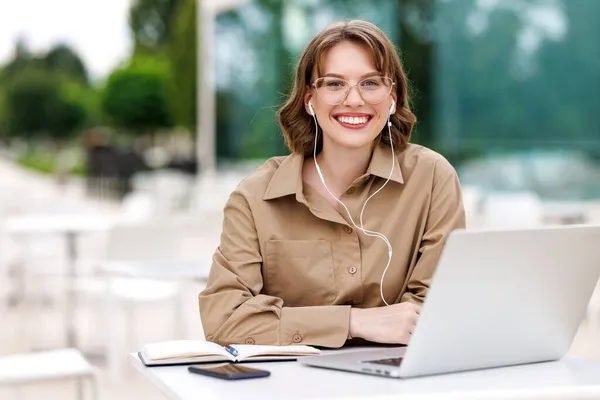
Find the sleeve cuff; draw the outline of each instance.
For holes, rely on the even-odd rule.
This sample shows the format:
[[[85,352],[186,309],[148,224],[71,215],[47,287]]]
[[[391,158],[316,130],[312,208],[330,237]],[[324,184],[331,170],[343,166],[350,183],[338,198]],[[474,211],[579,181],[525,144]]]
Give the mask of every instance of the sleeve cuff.
[[[338,348],[343,346],[347,339],[349,334],[350,306],[341,306],[284,307],[282,309],[280,323],[280,343],[283,345],[289,345],[302,344],[334,348]]]

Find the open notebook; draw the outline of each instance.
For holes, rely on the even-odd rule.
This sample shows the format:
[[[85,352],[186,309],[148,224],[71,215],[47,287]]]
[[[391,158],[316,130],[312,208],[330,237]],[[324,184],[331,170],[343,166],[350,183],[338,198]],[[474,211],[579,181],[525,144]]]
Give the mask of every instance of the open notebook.
[[[149,366],[184,365],[188,364],[231,361],[236,362],[280,361],[293,360],[305,356],[312,356],[320,354],[320,350],[313,347],[303,345],[281,346],[246,345],[233,345],[225,347],[212,342],[189,340],[180,340],[176,341],[160,342],[145,345],[138,355],[143,364]]]

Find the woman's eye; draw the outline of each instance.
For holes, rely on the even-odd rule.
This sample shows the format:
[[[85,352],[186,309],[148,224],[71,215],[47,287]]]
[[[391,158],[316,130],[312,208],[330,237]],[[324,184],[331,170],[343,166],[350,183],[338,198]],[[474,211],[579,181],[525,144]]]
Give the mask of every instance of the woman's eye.
[[[366,80],[368,81],[363,81],[362,86],[366,86],[373,87],[380,86],[381,84],[382,83],[378,80]]]
[[[326,86],[331,87],[340,87],[344,86],[344,82],[342,81],[328,81],[327,83],[326,81]]]

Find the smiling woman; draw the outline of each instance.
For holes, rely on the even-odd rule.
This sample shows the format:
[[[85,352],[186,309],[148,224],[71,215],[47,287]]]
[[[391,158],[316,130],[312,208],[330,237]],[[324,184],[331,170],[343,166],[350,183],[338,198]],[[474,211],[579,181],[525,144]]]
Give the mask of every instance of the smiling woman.
[[[380,29],[367,21],[353,20],[336,23],[321,32],[308,44],[299,60],[293,89],[289,99],[279,112],[279,122],[292,155],[270,159],[236,188],[225,207],[221,243],[215,252],[208,284],[199,297],[202,322],[208,339],[222,344],[248,343],[281,345],[299,343],[337,348],[353,337],[380,343],[408,343],[415,326],[445,239],[452,230],[465,227],[465,218],[460,187],[454,168],[440,154],[409,142],[415,118],[409,107],[406,76],[393,45]]]

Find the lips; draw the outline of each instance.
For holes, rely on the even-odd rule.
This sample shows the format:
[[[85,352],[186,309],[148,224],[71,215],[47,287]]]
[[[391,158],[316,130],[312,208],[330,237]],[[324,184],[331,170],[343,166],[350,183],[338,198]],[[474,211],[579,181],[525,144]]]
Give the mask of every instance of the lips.
[[[368,125],[368,124],[372,118],[372,115],[366,114],[338,114],[334,115],[334,119],[342,126],[346,128],[353,129],[361,129]]]

